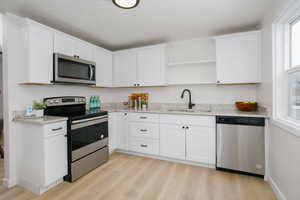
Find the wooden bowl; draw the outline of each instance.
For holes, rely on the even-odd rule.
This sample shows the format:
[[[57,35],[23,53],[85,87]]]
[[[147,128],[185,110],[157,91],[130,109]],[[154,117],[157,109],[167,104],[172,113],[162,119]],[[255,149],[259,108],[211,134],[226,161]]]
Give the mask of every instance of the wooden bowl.
[[[246,111],[248,112],[252,111],[256,111],[258,106],[257,102],[236,102],[235,104],[238,109],[238,110],[242,111]]]

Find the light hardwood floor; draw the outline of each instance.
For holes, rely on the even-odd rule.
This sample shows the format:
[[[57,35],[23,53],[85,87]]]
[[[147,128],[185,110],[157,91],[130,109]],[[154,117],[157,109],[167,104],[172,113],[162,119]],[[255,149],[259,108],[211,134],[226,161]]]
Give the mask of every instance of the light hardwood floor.
[[[211,169],[164,161],[135,156],[118,153],[114,153],[109,162],[93,171],[74,183],[64,183],[57,186],[41,196],[37,196],[19,187],[8,189],[0,186],[0,200],[82,200],[179,200],[271,200],[276,199],[268,184],[261,179],[252,177],[222,172]]]
[[[2,180],[4,176],[4,160],[2,159],[0,159],[0,185],[2,185]]]

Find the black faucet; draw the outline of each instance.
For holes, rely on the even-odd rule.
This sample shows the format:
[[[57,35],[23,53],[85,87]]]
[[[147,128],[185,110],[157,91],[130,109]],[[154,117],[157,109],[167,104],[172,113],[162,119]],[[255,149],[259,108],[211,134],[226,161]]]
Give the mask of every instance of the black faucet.
[[[182,100],[184,97],[185,92],[188,92],[189,94],[189,99],[188,108],[190,109],[194,108],[192,107],[196,105],[192,103],[191,98],[191,91],[188,89],[184,89],[181,95]]]

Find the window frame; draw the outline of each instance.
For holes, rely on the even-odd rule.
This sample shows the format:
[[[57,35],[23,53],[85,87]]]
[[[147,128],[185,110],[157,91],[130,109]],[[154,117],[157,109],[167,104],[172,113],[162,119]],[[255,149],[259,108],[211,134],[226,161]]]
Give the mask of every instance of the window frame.
[[[288,77],[289,74],[294,73],[300,71],[300,66],[292,66],[292,44],[292,36],[292,24],[297,23],[300,18],[300,2],[298,1],[290,4],[278,18],[273,22],[272,27],[272,44],[273,74],[273,110],[271,122],[286,130],[291,133],[295,135],[300,136],[300,120],[296,120],[288,116]]]
[[[290,64],[289,64],[290,66],[288,70],[287,71],[291,70],[292,71],[291,69],[295,68],[300,67],[300,64],[298,65],[293,66],[293,58],[292,43],[292,26],[298,23],[300,23],[300,13],[299,16],[292,20],[291,21],[289,24],[289,38],[290,36],[289,40],[289,44],[290,48],[289,47],[290,60]]]

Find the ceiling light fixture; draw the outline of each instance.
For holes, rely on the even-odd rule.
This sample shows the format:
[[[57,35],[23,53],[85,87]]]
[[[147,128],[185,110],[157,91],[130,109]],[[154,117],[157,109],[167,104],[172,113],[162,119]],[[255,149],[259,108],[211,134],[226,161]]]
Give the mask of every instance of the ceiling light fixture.
[[[139,5],[140,0],[112,0],[113,3],[118,7],[124,9],[130,9],[134,8]]]

